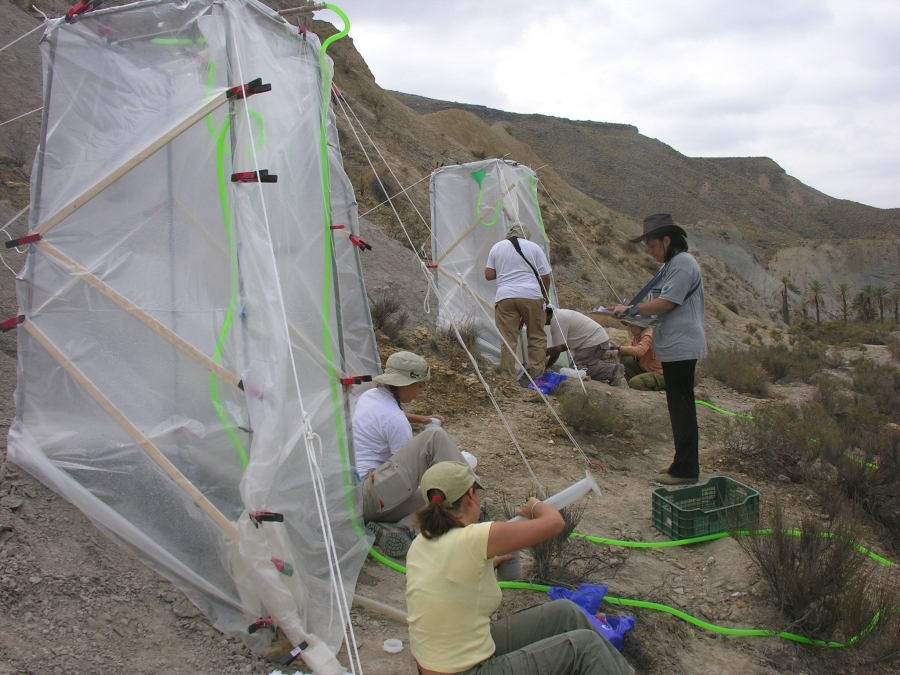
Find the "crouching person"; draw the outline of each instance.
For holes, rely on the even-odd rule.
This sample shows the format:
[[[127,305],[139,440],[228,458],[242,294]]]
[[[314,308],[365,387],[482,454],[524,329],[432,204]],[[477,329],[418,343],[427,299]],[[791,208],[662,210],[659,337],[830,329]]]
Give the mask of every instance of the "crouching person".
[[[620,364],[604,359],[608,351],[616,347],[609,337],[604,327],[583,314],[572,310],[546,307],[546,325],[550,327],[551,345],[546,351],[548,358],[546,364],[547,369],[554,365],[561,353],[568,350],[572,356],[575,368],[579,369],[584,368],[591,379],[606,382],[614,386],[619,386],[625,371]]]
[[[427,428],[414,438],[411,423],[425,423],[433,419],[444,420],[438,415],[416,416],[405,413],[401,406],[412,401],[424,391],[424,384],[430,377],[430,369],[424,358],[410,352],[397,352],[389,357],[383,374],[373,378],[380,386],[362,393],[356,405],[352,421],[357,473],[362,483],[363,517],[368,529],[375,535],[375,546],[388,556],[401,557],[406,554],[415,534],[409,528],[395,524],[425,505],[419,489],[422,476],[430,466],[443,461],[465,461],[460,451],[448,434],[441,428]]]
[[[422,675],[486,675],[538,673],[549,675],[630,675],[634,672],[621,654],[595,630],[582,610],[568,599],[545,603],[491,623],[490,617],[502,600],[493,568],[516,551],[551,538],[563,531],[565,523],[558,510],[532,497],[517,513],[527,520],[518,522],[478,522],[481,502],[479,481],[466,464],[445,461],[430,468],[422,478],[421,492],[428,504],[416,514],[421,533],[415,540],[407,556],[407,603],[411,652]]]
[[[624,368],[625,375],[629,387],[636,390],[647,391],[665,391],[665,381],[661,362],[655,358],[653,347],[653,328],[649,326],[643,327],[639,320],[622,319],[631,334],[630,345],[618,347],[619,361]]]

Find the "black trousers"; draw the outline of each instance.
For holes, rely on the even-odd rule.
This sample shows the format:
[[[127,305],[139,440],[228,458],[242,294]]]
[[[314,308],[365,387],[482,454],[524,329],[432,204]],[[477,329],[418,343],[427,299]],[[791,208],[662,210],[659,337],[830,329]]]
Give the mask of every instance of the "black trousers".
[[[661,362],[665,381],[667,402],[675,448],[675,456],[668,472],[672,476],[686,478],[698,478],[700,473],[699,460],[699,434],[694,389],[694,380],[697,361],[692,360],[670,362]]]

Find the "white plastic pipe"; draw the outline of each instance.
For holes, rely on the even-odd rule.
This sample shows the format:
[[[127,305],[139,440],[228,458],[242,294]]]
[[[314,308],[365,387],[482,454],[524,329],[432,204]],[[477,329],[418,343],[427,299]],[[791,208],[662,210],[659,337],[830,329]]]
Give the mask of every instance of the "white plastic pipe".
[[[586,477],[560,492],[543,501],[545,503],[552,506],[557,509],[561,509],[566,507],[585,496],[591,491],[602,494],[599,487],[591,473],[586,471]],[[527,520],[519,515],[509,520],[509,522],[518,522]]]

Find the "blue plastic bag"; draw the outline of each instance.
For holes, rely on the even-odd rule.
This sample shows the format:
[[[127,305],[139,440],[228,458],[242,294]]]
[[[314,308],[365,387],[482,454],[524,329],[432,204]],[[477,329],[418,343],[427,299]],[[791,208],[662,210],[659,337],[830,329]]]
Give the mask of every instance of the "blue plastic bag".
[[[531,383],[529,383],[528,388],[533,390],[537,389],[546,395],[552,395],[563,381],[567,380],[567,376],[549,371],[546,374],[536,379]]]
[[[618,651],[622,652],[624,645],[624,637],[627,632],[633,630],[637,619],[633,616],[611,617],[596,617],[606,593],[608,587],[589,584],[581,584],[578,590],[574,592],[568,589],[560,587],[553,587],[547,593],[553,600],[568,599],[578,605],[586,614],[593,625]]]

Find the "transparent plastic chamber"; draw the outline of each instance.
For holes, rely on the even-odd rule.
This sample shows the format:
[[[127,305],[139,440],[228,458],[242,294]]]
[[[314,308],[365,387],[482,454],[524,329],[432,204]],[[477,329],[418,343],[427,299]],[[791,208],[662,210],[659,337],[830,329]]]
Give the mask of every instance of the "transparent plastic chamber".
[[[16,417],[9,433],[9,457],[81,509],[102,531],[180,587],[220,631],[242,636],[253,649],[265,649],[273,632],[247,630],[258,618],[271,616],[295,645],[315,634],[335,653],[344,637],[346,614],[367,549],[352,473],[353,455],[349,423],[350,395],[341,378],[379,373],[380,368],[353,234],[358,234],[355,199],[342,165],[328,92],[331,66],[314,34],[304,36],[271,10],[251,0],[142,3],[88,14],[73,24],[56,21],[43,37],[44,105],[43,133],[33,174],[30,232],[40,234],[17,281],[20,315]],[[272,90],[245,98],[226,96],[226,90],[260,78]],[[277,176],[277,182],[232,182],[232,174],[263,170]],[[252,522],[248,515],[266,511],[283,514],[283,522]]]
[[[435,280],[440,299],[437,322],[439,328],[448,328],[454,322],[458,325],[475,324],[480,328],[479,347],[482,353],[495,362],[499,362],[501,340],[494,321],[494,299],[496,292],[496,281],[486,281],[484,274],[488,255],[493,245],[504,239],[510,226],[520,222],[529,233],[529,239],[542,247],[549,258],[549,241],[545,232],[537,198],[537,177],[529,167],[512,161],[494,159],[458,165],[441,167],[432,174],[430,184],[432,216],[432,264],[436,265]],[[550,294],[552,302],[557,302],[555,284],[551,283]]]

